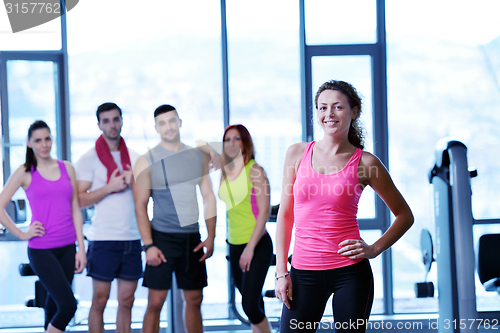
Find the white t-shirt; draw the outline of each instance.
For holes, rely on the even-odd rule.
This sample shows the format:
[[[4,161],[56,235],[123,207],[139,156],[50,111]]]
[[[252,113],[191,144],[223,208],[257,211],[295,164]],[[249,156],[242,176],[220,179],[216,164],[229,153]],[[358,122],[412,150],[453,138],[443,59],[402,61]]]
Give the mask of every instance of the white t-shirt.
[[[109,194],[100,201],[94,205],[94,214],[92,218],[92,223],[86,235],[89,240],[93,241],[136,240],[140,239],[140,235],[138,229],[135,214],[133,195],[131,187],[129,186],[121,192]],[[80,181],[87,181],[92,183],[89,191],[91,192],[101,188],[107,184],[107,170],[98,157],[94,146],[85,154],[79,160],[76,167],[76,179]],[[121,173],[123,171],[120,154],[119,150],[110,152]],[[130,160],[133,168],[139,156],[137,152],[129,149]]]

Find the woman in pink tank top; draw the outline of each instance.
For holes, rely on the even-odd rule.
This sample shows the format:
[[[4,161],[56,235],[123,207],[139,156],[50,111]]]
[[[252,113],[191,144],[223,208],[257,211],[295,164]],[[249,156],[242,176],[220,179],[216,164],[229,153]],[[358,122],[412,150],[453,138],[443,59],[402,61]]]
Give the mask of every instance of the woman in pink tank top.
[[[48,125],[44,121],[39,120],[30,125],[28,132],[26,159],[25,164],[19,167],[9,179],[0,195],[0,223],[12,234],[22,240],[28,240],[28,254],[33,271],[37,274],[42,284],[47,291],[47,298],[45,306],[45,332],[63,332],[76,311],[77,303],[72,290],[71,285],[74,274],[82,271],[86,264],[86,257],[82,226],[83,222],[76,193],[76,181],[74,168],[69,162],[65,162],[51,158],[52,139]],[[6,213],[5,208],[14,194],[21,187],[25,190],[32,212],[32,218],[30,226],[24,231],[17,227]],[[78,244],[78,252],[76,249],[75,240]]]
[[[323,140],[315,142],[293,144],[287,151],[284,168],[282,194],[276,229],[276,295],[284,304],[282,312],[280,332],[314,332],[325,324],[321,320],[328,299],[333,294],[333,310],[334,320],[329,328],[335,328],[335,332],[365,332],[373,300],[373,276],[368,259],[376,257],[395,243],[413,225],[413,215],[408,205],[393,183],[387,170],[377,157],[363,150],[363,133],[358,122],[361,112],[361,100],[353,86],[346,82],[332,80],[321,85],[315,97],[318,121],[324,132]],[[391,226],[375,243],[368,245],[361,239],[357,219],[358,202],[361,194],[365,186],[371,186],[394,214],[395,219]],[[286,265],[293,229],[295,239],[290,273]]]

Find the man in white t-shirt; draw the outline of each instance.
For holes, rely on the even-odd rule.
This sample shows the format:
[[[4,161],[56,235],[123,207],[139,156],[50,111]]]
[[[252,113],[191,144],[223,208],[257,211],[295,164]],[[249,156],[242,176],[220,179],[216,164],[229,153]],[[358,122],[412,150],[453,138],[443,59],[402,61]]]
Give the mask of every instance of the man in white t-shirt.
[[[120,135],[123,122],[121,109],[115,103],[104,103],[98,107],[96,114],[99,128],[102,132],[94,147],[81,157],[77,164],[76,170],[77,186],[80,208],[94,206],[94,213],[91,226],[86,234],[89,243],[87,255],[87,275],[93,278],[93,292],[92,303],[89,314],[88,323],[90,333],[99,333],[104,332],[103,313],[110,294],[111,283],[116,277],[118,286],[118,308],[116,322],[116,332],[124,332],[129,333],[131,328],[131,311],[138,280],[142,275],[141,243],[134,210],[134,203],[131,185],[133,180],[132,169],[139,156],[135,151],[127,149],[125,142]]]

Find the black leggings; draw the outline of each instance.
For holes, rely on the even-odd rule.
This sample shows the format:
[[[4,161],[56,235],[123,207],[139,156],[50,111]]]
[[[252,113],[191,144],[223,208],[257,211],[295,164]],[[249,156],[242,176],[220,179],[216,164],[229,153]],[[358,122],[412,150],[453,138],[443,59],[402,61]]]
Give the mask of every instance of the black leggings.
[[[45,328],[46,330],[50,322],[56,328],[63,331],[73,317],[77,309],[77,302],[72,292],[71,284],[74,276],[76,247],[74,244],[65,247],[50,249],[36,249],[28,248],[28,256],[30,261],[30,265],[47,291],[47,298],[45,308]]]
[[[335,269],[321,271],[301,270],[292,268],[290,274],[292,281],[293,300],[290,302],[291,310],[283,306],[280,333],[293,332],[315,332],[317,328],[335,328],[335,332],[365,332],[367,322],[373,302],[373,275],[368,258],[352,265]],[[335,323],[321,321],[327,301],[332,293],[334,294],[332,305]]]
[[[245,313],[252,324],[258,324],[265,319],[264,303],[262,295],[262,290],[265,280],[273,255],[273,250],[272,241],[268,233],[261,237],[255,248],[253,257],[249,271],[243,273],[239,265],[240,256],[245,248],[246,244],[238,245],[234,245],[230,244],[230,257],[231,269],[235,284],[242,296],[242,306]]]

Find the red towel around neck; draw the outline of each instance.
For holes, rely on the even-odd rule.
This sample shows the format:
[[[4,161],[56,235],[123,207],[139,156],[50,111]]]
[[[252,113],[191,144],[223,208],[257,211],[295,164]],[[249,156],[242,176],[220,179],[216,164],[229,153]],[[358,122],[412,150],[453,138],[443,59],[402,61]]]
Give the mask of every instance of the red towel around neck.
[[[113,158],[111,152],[107,143],[102,134],[96,141],[95,147],[98,157],[103,164],[107,170],[107,182],[109,183],[110,177],[114,170],[118,167]],[[120,136],[119,148],[122,166],[124,170],[130,170],[131,163],[130,158],[127,147],[123,138]]]

